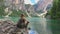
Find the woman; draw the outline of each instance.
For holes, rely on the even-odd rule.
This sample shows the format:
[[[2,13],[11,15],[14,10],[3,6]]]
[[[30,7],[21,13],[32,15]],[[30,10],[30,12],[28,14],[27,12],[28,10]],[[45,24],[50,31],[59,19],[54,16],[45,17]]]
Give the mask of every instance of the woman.
[[[20,14],[22,15],[19,17],[21,17],[18,22],[17,25],[17,27],[23,29],[23,28],[27,28],[29,22],[25,19],[25,15],[24,14]]]
[[[21,14],[20,18],[21,17],[18,22],[16,26],[16,27],[12,33],[13,34],[17,34],[17,32],[21,32],[21,34],[23,34],[25,32],[27,34],[28,34],[28,30],[27,27],[29,22],[25,19],[25,15],[24,14]]]
[[[21,17],[18,22],[17,24],[17,28],[21,29],[25,29],[26,34],[28,34],[28,30],[27,27],[29,22],[25,19],[25,15],[24,14],[21,14],[20,18]]]

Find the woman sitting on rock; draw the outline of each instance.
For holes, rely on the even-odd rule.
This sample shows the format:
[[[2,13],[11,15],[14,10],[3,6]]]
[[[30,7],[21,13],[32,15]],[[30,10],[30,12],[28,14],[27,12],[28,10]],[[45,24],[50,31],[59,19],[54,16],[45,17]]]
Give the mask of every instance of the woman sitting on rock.
[[[17,27],[21,29],[26,28],[27,28],[29,22],[25,19],[25,15],[23,14],[21,14],[21,18],[19,20],[17,24]]]

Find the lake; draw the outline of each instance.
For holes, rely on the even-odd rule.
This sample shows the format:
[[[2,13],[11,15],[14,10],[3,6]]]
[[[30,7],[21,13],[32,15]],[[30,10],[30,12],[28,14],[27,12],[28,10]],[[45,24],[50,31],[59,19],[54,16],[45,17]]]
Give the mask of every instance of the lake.
[[[60,24],[60,20],[56,20],[48,19],[40,17],[30,17],[32,18],[27,17],[26,19],[30,22],[28,26],[28,29],[30,26],[31,29],[35,31],[39,34],[60,34],[60,26],[59,28]],[[10,17],[10,19],[14,21],[16,24],[18,22],[19,18],[20,17]]]

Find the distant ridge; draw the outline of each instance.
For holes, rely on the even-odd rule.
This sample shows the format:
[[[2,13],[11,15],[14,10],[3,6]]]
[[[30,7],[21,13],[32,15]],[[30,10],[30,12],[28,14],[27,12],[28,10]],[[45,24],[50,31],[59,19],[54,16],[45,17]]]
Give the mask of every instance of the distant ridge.
[[[49,6],[50,5],[51,7],[52,1],[53,0],[42,0],[38,1],[38,3],[34,5],[36,11],[44,10],[43,9],[47,6],[45,5]],[[49,4],[48,5],[48,3],[49,3]]]

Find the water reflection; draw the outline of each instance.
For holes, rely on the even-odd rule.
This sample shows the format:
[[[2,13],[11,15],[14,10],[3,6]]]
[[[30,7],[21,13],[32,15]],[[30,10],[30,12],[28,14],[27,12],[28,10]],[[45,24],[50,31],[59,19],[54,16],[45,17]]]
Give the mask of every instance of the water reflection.
[[[48,24],[47,26],[47,22],[45,18],[29,18],[31,19],[27,18],[30,20],[29,28],[30,27],[34,30],[35,30],[40,34],[52,34],[52,33],[50,29]]]

